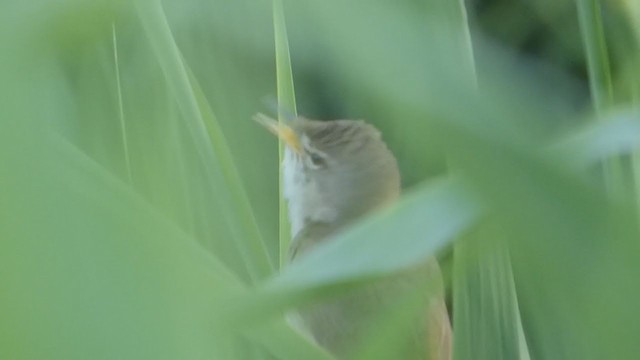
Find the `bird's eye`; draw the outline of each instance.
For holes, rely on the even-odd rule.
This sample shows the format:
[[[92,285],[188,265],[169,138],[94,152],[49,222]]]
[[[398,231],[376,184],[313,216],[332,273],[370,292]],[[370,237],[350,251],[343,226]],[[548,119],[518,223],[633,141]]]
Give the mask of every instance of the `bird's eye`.
[[[308,152],[308,158],[311,164],[314,168],[319,168],[324,167],[326,166],[326,162],[325,158],[321,155],[314,152]]]

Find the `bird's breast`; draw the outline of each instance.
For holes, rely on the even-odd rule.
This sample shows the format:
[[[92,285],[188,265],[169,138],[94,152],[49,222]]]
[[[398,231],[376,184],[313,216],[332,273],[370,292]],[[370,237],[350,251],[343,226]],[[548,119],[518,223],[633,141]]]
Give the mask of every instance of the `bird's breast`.
[[[324,223],[330,224],[336,221],[338,215],[335,207],[331,206],[331,202],[328,195],[316,180],[311,178],[305,171],[303,165],[290,151],[286,151],[283,162],[283,176],[284,195],[288,205],[289,220],[291,224],[291,234],[293,238],[304,228],[305,224],[313,222]]]

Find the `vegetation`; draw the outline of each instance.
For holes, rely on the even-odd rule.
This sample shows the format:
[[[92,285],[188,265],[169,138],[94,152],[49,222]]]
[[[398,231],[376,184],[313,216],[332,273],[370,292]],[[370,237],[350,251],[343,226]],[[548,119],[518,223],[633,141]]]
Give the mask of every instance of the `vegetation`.
[[[640,301],[640,151],[640,2],[629,0],[541,1],[535,5],[540,17],[549,20],[550,38],[565,39],[554,47],[532,47],[523,42],[531,25],[518,23],[503,6],[480,12],[482,1],[469,2],[469,19],[462,0],[201,1],[30,0],[0,5],[0,342],[0,359],[331,359],[329,355],[290,327],[281,315],[289,309],[340,294],[416,264],[434,253],[442,259],[453,317],[455,359],[635,359],[640,351],[637,305]],[[284,262],[288,240],[285,205],[280,196],[276,140],[249,119],[257,111],[277,111],[282,121],[292,116],[364,118],[379,127],[400,163],[405,189],[403,198],[391,209],[375,214],[293,266]],[[404,335],[416,306],[410,298],[379,318],[370,335],[357,344],[357,359],[392,359],[395,342]]]

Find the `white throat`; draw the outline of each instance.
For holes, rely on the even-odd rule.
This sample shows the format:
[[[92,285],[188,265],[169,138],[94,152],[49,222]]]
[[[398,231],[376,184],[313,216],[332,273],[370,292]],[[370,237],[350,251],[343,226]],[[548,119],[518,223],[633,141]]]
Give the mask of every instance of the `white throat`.
[[[291,235],[293,239],[301,231],[307,222],[314,222],[333,223],[337,217],[337,210],[321,205],[326,203],[322,198],[322,194],[316,182],[305,176],[304,165],[302,159],[286,147],[282,164],[283,168],[283,176],[284,196],[288,203],[289,218],[291,225]]]

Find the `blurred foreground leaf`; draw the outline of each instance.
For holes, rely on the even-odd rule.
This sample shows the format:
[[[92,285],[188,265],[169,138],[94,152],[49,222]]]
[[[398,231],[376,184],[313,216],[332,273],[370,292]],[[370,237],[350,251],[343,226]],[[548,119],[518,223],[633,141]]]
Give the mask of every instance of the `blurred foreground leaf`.
[[[497,238],[501,232],[485,223],[456,244],[454,253],[453,298],[455,339],[456,343],[454,354],[456,360],[471,359],[477,360],[520,359],[519,321],[517,303],[510,259],[506,243]]]
[[[136,2],[139,14],[151,43],[156,52],[157,57],[163,69],[169,85],[184,116],[186,125],[200,157],[202,168],[206,170],[207,181],[222,200],[231,210],[224,214],[226,222],[231,229],[234,237],[234,242],[239,248],[253,281],[267,277],[273,270],[253,214],[243,189],[240,184],[223,135],[216,123],[214,116],[209,112],[209,128],[207,129],[195,94],[189,81],[188,74],[179,51],[166,21],[160,1],[141,0]],[[214,137],[209,138],[209,130]]]
[[[56,359],[110,359],[114,357],[144,359],[207,358],[229,358],[233,352],[232,340],[239,335],[222,328],[214,322],[216,315],[227,311],[222,307],[231,298],[249,294],[240,281],[196,242],[100,167],[60,138],[44,134],[34,128],[27,138],[21,137],[17,131],[3,131],[0,169],[4,175],[0,180],[4,200],[0,208],[2,233],[0,270],[3,280],[2,322],[0,329],[3,339],[0,353],[2,358],[21,359],[41,358]],[[267,349],[285,359],[326,359],[328,356],[284,325],[254,330],[252,336],[264,343]]]
[[[288,38],[282,0],[273,0],[273,20],[275,44],[277,88],[278,104],[278,122],[285,122],[289,116],[297,116],[294,85],[291,64]],[[283,182],[283,175],[279,171],[279,257],[280,267],[284,266],[288,258],[290,235],[290,225],[288,217],[288,210],[286,201],[284,197]],[[282,163],[285,144],[278,138],[279,146],[279,164]]]
[[[253,324],[260,319],[271,317],[289,307],[314,299],[330,296],[421,264],[429,257],[458,236],[475,221],[481,209],[465,189],[455,182],[441,181],[406,194],[395,206],[370,217],[339,235],[334,239],[321,245],[314,251],[284,269],[282,273],[259,288],[253,299],[235,304],[236,310],[227,315],[231,319],[243,319],[235,325]]]

